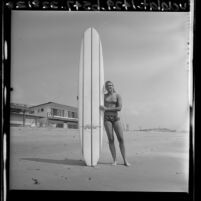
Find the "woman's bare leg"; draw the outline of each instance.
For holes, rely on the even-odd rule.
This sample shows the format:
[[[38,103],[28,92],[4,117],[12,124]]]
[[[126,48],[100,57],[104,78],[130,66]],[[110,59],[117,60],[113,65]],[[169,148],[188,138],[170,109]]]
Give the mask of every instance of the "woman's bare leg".
[[[126,158],[125,143],[124,145],[123,131],[120,121],[116,121],[113,125],[114,125],[114,129],[117,136],[118,142],[119,140],[119,145],[122,156],[124,161],[124,165],[129,166],[130,166],[130,165],[127,160]]]
[[[113,156],[113,161],[114,161],[113,165],[116,165],[117,164],[116,159],[116,151],[114,141],[113,126],[111,122],[107,121],[105,121],[104,124],[108,139],[109,143],[109,147],[111,152],[112,158]]]

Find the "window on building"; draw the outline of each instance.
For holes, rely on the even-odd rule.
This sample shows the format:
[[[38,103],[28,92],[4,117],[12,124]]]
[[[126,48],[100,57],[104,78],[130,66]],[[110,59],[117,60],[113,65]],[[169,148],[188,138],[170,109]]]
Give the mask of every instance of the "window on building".
[[[73,127],[74,129],[78,129],[78,125],[74,125]]]
[[[72,114],[71,111],[68,111],[68,117],[72,118]]]
[[[56,127],[59,128],[63,128],[64,126],[64,124],[60,123],[56,124]]]
[[[75,112],[72,112],[72,118],[75,118]]]
[[[68,111],[66,109],[64,112],[64,117],[68,117]]]
[[[41,108],[41,112],[45,111],[43,110],[45,109]]]
[[[78,125],[76,124],[68,124],[68,128],[73,129],[77,129],[78,127]]]
[[[57,110],[53,108],[52,110],[51,108],[53,116],[56,116],[57,114]]]
[[[68,117],[73,118],[77,118],[77,113],[75,112],[68,111]]]
[[[52,108],[52,112],[53,116],[59,116],[64,117],[64,110],[63,110]]]

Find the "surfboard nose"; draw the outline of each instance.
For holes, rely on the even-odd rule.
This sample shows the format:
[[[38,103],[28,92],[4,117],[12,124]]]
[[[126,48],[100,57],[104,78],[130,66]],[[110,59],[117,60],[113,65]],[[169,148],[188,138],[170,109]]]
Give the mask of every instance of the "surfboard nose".
[[[88,32],[92,32],[98,34],[98,32],[94,27],[90,27],[86,29],[84,33],[84,35],[88,33]]]

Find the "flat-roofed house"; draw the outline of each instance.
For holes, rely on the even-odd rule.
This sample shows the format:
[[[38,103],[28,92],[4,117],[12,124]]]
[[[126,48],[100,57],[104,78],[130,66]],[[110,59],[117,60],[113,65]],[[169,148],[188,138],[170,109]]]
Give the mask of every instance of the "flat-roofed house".
[[[45,127],[50,127],[69,128],[78,128],[78,109],[75,107],[65,105],[56,103],[54,102],[50,102],[46,103],[30,107],[29,106],[30,114],[42,117],[40,120],[40,126]]]

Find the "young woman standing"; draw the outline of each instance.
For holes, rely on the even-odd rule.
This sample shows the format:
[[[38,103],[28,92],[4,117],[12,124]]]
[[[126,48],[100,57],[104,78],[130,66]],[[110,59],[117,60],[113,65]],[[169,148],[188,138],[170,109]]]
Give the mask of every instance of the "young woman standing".
[[[127,160],[126,157],[125,145],[123,135],[123,130],[120,122],[120,118],[118,116],[118,112],[121,111],[122,107],[122,101],[121,96],[117,93],[115,92],[113,84],[111,81],[107,81],[105,84],[105,89],[106,87],[107,92],[104,97],[104,106],[100,106],[100,109],[104,111],[104,124],[105,128],[108,138],[109,142],[109,146],[113,159],[113,165],[115,165],[117,164],[116,155],[116,151],[114,141],[114,135],[113,130],[115,131],[119,144],[120,150],[124,161],[124,165],[126,166],[130,166],[130,165]]]

